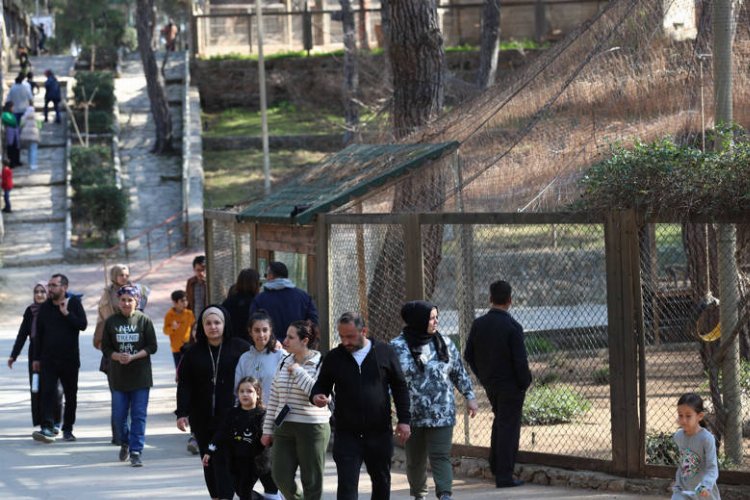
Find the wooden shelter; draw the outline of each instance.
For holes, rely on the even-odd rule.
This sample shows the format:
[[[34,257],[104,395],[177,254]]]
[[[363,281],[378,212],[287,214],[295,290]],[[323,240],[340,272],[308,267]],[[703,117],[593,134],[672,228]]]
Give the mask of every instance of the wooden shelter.
[[[241,268],[253,267],[262,273],[270,260],[283,260],[290,269],[290,277],[299,287],[307,290],[319,304],[325,303],[326,285],[320,277],[327,276],[326,259],[315,259],[326,249],[325,232],[317,230],[317,216],[377,193],[432,162],[454,153],[459,145],[456,141],[436,144],[395,144],[377,145],[359,144],[351,145],[314,166],[304,174],[292,180],[264,199],[243,207],[232,207],[221,210],[212,209],[204,211],[206,255],[208,262],[209,298],[211,302],[222,301]],[[321,331],[326,332],[327,315],[321,311]]]

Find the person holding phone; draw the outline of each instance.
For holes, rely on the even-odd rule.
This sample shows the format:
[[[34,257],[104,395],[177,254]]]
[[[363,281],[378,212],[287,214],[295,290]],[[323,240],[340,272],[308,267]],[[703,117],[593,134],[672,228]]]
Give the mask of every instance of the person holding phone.
[[[32,371],[40,373],[42,429],[34,432],[32,436],[35,440],[47,443],[55,442],[54,423],[54,415],[57,402],[57,385],[59,381],[62,385],[65,400],[62,431],[64,441],[76,441],[72,431],[76,417],[78,381],[80,366],[79,335],[87,326],[87,318],[79,297],[75,295],[67,296],[69,281],[64,274],[54,274],[47,283],[48,298],[40,308],[37,319],[37,328],[33,358]]]

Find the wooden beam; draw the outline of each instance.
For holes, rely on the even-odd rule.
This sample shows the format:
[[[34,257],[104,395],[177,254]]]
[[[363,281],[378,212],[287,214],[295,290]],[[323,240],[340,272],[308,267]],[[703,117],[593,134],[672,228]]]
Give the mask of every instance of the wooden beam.
[[[316,222],[316,244],[315,273],[315,288],[310,289],[315,291],[315,299],[319,314],[319,324],[321,339],[321,350],[326,353],[331,347],[330,323],[329,286],[329,232],[330,226],[326,223],[326,214],[318,214]]]
[[[406,300],[419,300],[424,299],[424,270],[422,242],[420,220],[420,214],[403,214],[400,216],[405,244],[405,262]]]

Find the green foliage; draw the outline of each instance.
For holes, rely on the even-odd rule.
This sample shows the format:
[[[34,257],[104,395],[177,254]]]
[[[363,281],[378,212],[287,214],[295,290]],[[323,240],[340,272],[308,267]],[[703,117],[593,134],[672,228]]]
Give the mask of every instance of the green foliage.
[[[294,104],[287,101],[283,101],[275,104],[267,110],[268,128],[274,135],[293,135],[302,134],[306,135],[333,134],[343,132],[343,117],[332,114],[328,114],[321,110],[300,110]],[[203,113],[204,130],[203,135],[207,137],[220,137],[242,135],[254,135],[259,136],[261,132],[261,115],[259,111],[245,108],[230,108],[219,113],[213,114]],[[363,113],[362,118],[364,122],[369,115]]]
[[[557,372],[551,371],[547,371],[543,373],[536,376],[534,381],[537,386],[547,386],[556,383],[560,380],[560,376]]]
[[[112,133],[114,122],[114,116],[111,112],[102,110],[90,109],[88,115],[88,130],[90,134]],[[76,110],[74,113],[76,121],[81,130],[82,134],[84,131],[85,121],[84,110]]]
[[[107,71],[78,71],[76,74],[76,83],[74,93],[76,102],[79,106],[90,99],[93,94],[94,97],[91,106],[98,110],[112,112],[115,103],[114,82],[112,73]]]
[[[85,47],[95,46],[100,47],[117,47],[121,45],[125,33],[126,20],[123,12],[112,7],[109,2],[98,0],[68,0],[60,3],[60,10],[55,17],[56,23],[56,35],[60,40],[60,44],[67,45],[75,42]]]
[[[679,450],[672,437],[673,434],[661,432],[659,433],[649,433],[646,437],[646,464],[667,465],[673,466],[677,464],[679,459]]]
[[[110,148],[103,146],[96,146],[86,147],[76,146],[71,148],[70,154],[71,166],[71,185],[74,190],[78,190],[83,186],[88,186],[100,184],[114,184],[114,173],[112,164],[110,160],[111,153]]]
[[[591,408],[591,403],[576,392],[572,387],[563,385],[547,385],[543,386],[535,386],[527,393],[523,408],[522,425],[550,425],[570,422],[574,418],[587,412]]]
[[[137,32],[135,28],[128,26],[125,30],[122,41],[122,46],[129,51],[132,52],[136,51],[138,47]]]
[[[548,354],[556,351],[558,349],[553,342],[545,337],[527,335],[524,339],[524,342],[528,355],[533,355]]]
[[[610,382],[610,370],[608,366],[597,369],[593,372],[592,376],[593,382],[597,385],[608,385]]]
[[[678,145],[671,139],[667,138],[647,144],[638,142],[630,149],[619,145],[613,146],[611,157],[592,166],[580,182],[583,192],[582,198],[573,208],[586,210],[635,209],[649,213],[658,213],[664,211],[699,214],[717,214],[735,213],[750,202],[750,142],[744,132],[734,127],[720,129],[713,136],[723,142],[730,141],[734,145],[721,152],[703,151],[691,145]]]
[[[102,185],[86,186],[82,187],[80,199],[86,207],[91,221],[97,229],[104,234],[106,243],[113,244],[113,236],[116,231],[124,227],[127,219],[128,199],[127,195],[124,190],[112,184],[108,185]]]

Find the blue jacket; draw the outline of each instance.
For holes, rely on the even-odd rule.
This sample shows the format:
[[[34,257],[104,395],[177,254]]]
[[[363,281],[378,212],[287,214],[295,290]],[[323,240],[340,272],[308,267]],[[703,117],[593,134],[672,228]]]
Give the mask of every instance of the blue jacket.
[[[318,312],[312,298],[304,291],[298,288],[288,279],[275,279],[265,284],[262,292],[253,299],[250,308],[250,315],[260,310],[265,310],[271,318],[274,334],[281,342],[285,338],[288,327],[292,322],[300,320],[309,320],[318,325]]]

